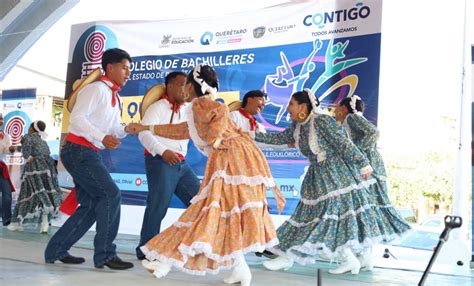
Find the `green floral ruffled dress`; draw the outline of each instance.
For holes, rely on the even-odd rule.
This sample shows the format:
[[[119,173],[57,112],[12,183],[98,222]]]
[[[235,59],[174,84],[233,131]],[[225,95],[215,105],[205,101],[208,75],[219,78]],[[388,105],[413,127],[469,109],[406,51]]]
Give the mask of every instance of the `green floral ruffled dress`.
[[[379,131],[376,126],[360,114],[356,113],[357,114],[348,114],[345,119],[343,125],[352,141],[367,157],[373,169],[372,175],[377,181],[377,183],[370,186],[369,190],[376,199],[377,206],[383,214],[390,221],[398,226],[396,229],[396,233],[400,235],[411,228],[409,224],[404,220],[396,209],[392,205],[388,196],[387,179],[386,171],[384,162],[380,154],[377,149],[377,141],[379,137]]]
[[[344,129],[330,116],[323,114],[311,114],[304,123],[294,123],[285,130],[279,133],[256,134],[256,141],[275,145],[293,144],[309,159],[310,165],[302,183],[301,192],[301,199],[295,211],[290,218],[280,226],[277,232],[280,244],[273,250],[277,253],[293,259],[300,264],[313,263],[321,252],[330,257],[337,257],[345,247],[350,247],[356,254],[383,240],[388,240],[405,228],[405,224],[392,223],[382,214],[369,190],[370,186],[377,183],[376,179],[363,180],[361,174],[371,170],[368,160],[351,141],[347,136]]]

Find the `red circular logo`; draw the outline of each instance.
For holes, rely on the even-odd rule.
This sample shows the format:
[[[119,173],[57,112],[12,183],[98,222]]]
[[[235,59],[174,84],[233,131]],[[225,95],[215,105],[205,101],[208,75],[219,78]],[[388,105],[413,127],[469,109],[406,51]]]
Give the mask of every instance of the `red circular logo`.
[[[135,181],[136,186],[140,186],[142,183],[142,179],[140,178],[136,178]]]

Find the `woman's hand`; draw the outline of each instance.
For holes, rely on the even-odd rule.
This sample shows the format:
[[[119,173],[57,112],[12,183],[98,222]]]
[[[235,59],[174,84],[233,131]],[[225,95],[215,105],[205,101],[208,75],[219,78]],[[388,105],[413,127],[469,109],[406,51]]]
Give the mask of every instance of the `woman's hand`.
[[[362,178],[365,180],[369,180],[368,179],[372,173],[372,171],[369,172],[364,174],[362,174]]]
[[[129,123],[125,128],[125,132],[130,133],[128,134],[136,135],[141,132],[145,130],[148,130],[148,127],[143,125],[140,123]]]
[[[365,180],[366,180],[370,177],[373,172],[373,168],[369,165],[366,166],[360,170],[361,177]]]

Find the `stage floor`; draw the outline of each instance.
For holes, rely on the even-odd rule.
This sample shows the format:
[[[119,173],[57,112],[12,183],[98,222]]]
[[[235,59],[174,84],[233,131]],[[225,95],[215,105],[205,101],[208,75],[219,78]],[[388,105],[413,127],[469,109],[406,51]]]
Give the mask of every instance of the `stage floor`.
[[[135,264],[134,268],[124,271],[113,271],[106,268],[102,269],[94,269],[92,261],[92,244],[94,232],[88,232],[71,251],[71,254],[86,257],[86,263],[78,266],[65,265],[61,263],[49,264],[44,263],[43,254],[47,241],[57,228],[50,229],[50,234],[39,234],[36,229],[27,229],[23,232],[12,232],[4,227],[0,227],[0,285],[36,285],[69,285],[73,286],[82,285],[112,285],[116,286],[127,285],[184,285],[188,286],[199,285],[225,285],[222,280],[229,275],[231,271],[223,271],[217,275],[192,276],[173,269],[166,278],[157,279],[142,268],[140,263],[133,254],[139,236],[119,234],[116,242],[120,257]],[[361,272],[357,275],[346,274],[340,275],[330,275],[327,270],[336,266],[323,261],[311,266],[304,266],[296,265],[288,271],[279,271],[273,272],[265,270],[261,264],[264,259],[249,253],[246,257],[253,275],[252,286],[264,285],[281,286],[317,285],[317,268],[322,270],[322,285],[417,285],[426,265],[415,264],[402,261],[388,262],[381,258],[376,258],[376,267],[373,272]],[[474,285],[474,270],[470,270],[467,266],[450,269],[436,264],[424,285],[452,285],[461,286]]]

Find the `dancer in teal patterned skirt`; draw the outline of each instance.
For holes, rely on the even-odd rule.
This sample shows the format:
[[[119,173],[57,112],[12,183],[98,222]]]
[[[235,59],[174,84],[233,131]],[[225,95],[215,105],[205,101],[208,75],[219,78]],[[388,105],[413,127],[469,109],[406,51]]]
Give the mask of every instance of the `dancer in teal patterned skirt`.
[[[336,120],[342,124],[353,143],[366,155],[373,169],[372,176],[377,180],[377,184],[372,184],[369,189],[371,195],[375,197],[377,206],[384,215],[390,222],[396,226],[395,228],[396,233],[400,235],[404,232],[410,229],[409,225],[401,216],[396,209],[392,206],[387,192],[386,171],[382,157],[378,151],[376,143],[379,137],[379,129],[363,116],[364,107],[364,103],[359,96],[355,95],[354,96],[345,98],[339,103],[335,110]],[[370,251],[368,251],[361,256],[361,264],[365,265],[370,270],[373,268]]]
[[[48,230],[50,218],[56,215],[61,202],[61,198],[60,189],[58,183],[57,174],[47,143],[43,139],[46,126],[43,121],[34,121],[28,129],[28,134],[25,134],[21,140],[22,148],[22,154],[25,159],[25,164],[21,180],[21,188],[14,211],[12,222],[7,228],[11,230],[22,230],[23,223],[37,223],[41,216],[41,221],[40,232],[45,234]]]
[[[367,158],[347,137],[343,128],[331,117],[317,112],[318,101],[308,90],[293,94],[288,107],[288,111],[293,122],[287,129],[280,133],[255,134],[255,141],[278,145],[293,144],[309,159],[310,164],[301,188],[301,199],[291,218],[282,224],[277,231],[280,244],[273,250],[281,256],[275,259],[264,261],[264,267],[270,270],[289,269],[295,261],[301,264],[313,263],[320,253],[330,257],[343,256],[346,262],[334,269],[329,273],[338,274],[350,271],[354,274],[358,273],[361,266],[356,254],[363,252],[377,242],[390,239],[406,226],[394,224],[386,219],[377,207],[374,197],[370,195],[368,188],[377,182],[371,175],[372,169]]]

